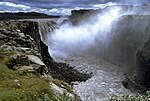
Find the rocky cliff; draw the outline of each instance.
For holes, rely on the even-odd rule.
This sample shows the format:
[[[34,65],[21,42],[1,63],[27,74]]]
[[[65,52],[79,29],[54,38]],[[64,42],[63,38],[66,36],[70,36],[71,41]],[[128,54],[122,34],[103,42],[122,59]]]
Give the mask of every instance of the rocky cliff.
[[[138,92],[145,91],[150,89],[149,80],[150,79],[149,72],[150,72],[149,67],[150,62],[149,59],[149,53],[150,49],[149,46],[150,38],[149,40],[150,32],[150,28],[149,30],[150,24],[150,15],[149,17],[150,11],[150,5],[135,5],[137,6],[129,5],[117,5],[113,6],[109,6],[103,9],[93,10],[86,10],[72,11],[72,16],[71,14],[70,19],[74,24],[78,24],[82,21],[86,21],[90,19],[88,18],[92,19],[93,15],[99,14],[103,14],[103,12],[106,12],[116,7],[122,8],[121,9],[120,13],[119,11],[120,16],[123,12],[124,15],[117,19],[117,23],[113,24],[112,26],[111,35],[107,36],[108,37],[108,43],[102,43],[98,40],[95,45],[97,49],[90,49],[91,53],[93,51],[92,55],[94,55],[114,64],[118,65],[121,67],[125,67],[125,73],[130,76],[127,81],[130,82],[129,87],[126,87],[131,89],[135,88],[134,91],[138,91]]]
[[[0,21],[0,59],[4,61],[7,56],[9,58],[8,59],[7,63],[1,62],[0,65],[6,65],[13,72],[23,72],[23,77],[28,75],[31,74],[38,75],[42,75],[49,79],[50,80],[49,82],[53,81],[54,83],[51,84],[52,90],[53,90],[62,94],[62,92],[66,91],[73,92],[71,87],[69,86],[62,86],[65,85],[69,85],[64,83],[63,83],[62,79],[63,80],[71,84],[71,82],[76,81],[84,81],[90,77],[90,76],[81,73],[75,70],[71,67],[68,65],[64,63],[57,63],[53,60],[48,51],[48,46],[43,42],[40,35],[43,34],[41,29],[44,28],[41,23],[43,22],[31,21],[32,20],[23,21],[8,21],[4,20],[6,21]],[[24,82],[24,78],[23,81],[21,77],[15,77],[9,80],[13,80],[15,78],[17,78],[16,82],[18,86],[19,84],[20,86],[20,82]],[[1,71],[2,67],[1,66],[0,70],[0,77],[3,73],[5,76],[4,71]],[[52,25],[54,21],[51,21],[50,26]],[[3,80],[4,82],[8,82],[4,79]],[[45,88],[49,91],[50,88]],[[44,22],[47,24],[50,22]],[[22,86],[21,84],[21,89],[19,90],[22,90]],[[36,88],[38,89],[43,90],[40,88]],[[59,85],[61,87],[56,87]],[[50,93],[46,93],[44,94],[48,94]],[[38,98],[40,97],[36,97],[34,98]],[[6,54],[11,53],[8,55]],[[1,88],[4,89],[4,87]],[[7,73],[6,76],[7,78]],[[60,80],[55,80],[58,79]],[[37,95],[40,96],[42,95]]]

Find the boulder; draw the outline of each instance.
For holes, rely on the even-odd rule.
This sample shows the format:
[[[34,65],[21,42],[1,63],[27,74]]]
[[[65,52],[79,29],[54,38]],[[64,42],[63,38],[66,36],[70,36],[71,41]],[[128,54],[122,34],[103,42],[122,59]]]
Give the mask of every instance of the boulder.
[[[19,69],[17,70],[25,71],[29,71],[33,70],[33,67],[31,66],[23,66]]]
[[[27,56],[20,54],[16,54],[11,56],[11,60],[10,63],[15,64],[10,67],[13,68],[12,66],[17,65],[25,66],[29,66],[30,64],[30,63]]]
[[[57,95],[63,95],[65,92],[69,97],[74,98],[75,98],[75,95],[68,92],[67,91],[67,90],[60,87],[53,83],[50,84],[51,90],[53,90],[53,92]]]
[[[41,66],[45,66],[45,65],[41,60],[39,57],[32,55],[27,55],[28,59],[30,62]]]
[[[41,61],[39,57],[32,55],[26,55],[19,54],[11,56],[11,59],[9,63],[8,62],[8,67],[11,69],[15,69],[23,71],[30,71],[28,72],[32,71],[31,72],[37,71],[36,72],[41,74],[46,73],[49,71],[47,70],[46,69],[46,65]],[[16,66],[18,67],[13,67]]]

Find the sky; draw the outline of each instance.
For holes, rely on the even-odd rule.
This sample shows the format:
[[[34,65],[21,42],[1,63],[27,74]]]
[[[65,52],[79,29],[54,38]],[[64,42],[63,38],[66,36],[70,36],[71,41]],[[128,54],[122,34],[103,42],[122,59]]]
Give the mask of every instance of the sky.
[[[0,0],[0,12],[14,12],[25,11],[23,12],[34,11],[44,13],[51,15],[65,15],[70,14],[70,10],[73,9],[90,8],[102,7],[101,6],[101,4],[108,4],[113,5],[113,3],[118,3],[125,4],[123,3],[133,4],[137,4],[150,3],[150,0]]]

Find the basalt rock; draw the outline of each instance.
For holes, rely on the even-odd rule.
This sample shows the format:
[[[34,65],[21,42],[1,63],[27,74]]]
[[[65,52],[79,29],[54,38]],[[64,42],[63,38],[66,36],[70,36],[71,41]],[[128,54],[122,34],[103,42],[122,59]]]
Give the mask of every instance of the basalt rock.
[[[69,83],[70,84],[75,81],[85,81],[92,76],[90,75],[89,75],[81,73],[78,71],[74,69],[72,68],[74,67],[71,67],[65,63],[59,63],[53,62],[52,64],[51,62],[49,73],[50,71],[50,74],[54,77],[65,81]]]
[[[7,37],[3,40],[2,40],[0,48],[5,50],[8,51],[13,51],[18,54],[20,55],[18,56],[14,56],[10,61],[10,63],[8,63],[8,67],[11,69],[17,69],[13,67],[20,66],[18,67],[16,67],[20,70],[27,70],[32,68],[37,72],[41,74],[46,73],[47,73],[47,66],[49,69],[49,73],[53,75],[52,76],[66,81],[70,83],[73,81],[83,81],[87,80],[90,76],[79,72],[66,64],[54,62],[48,51],[48,47],[41,39],[41,37],[39,31],[39,25],[38,21],[30,21],[32,20],[26,21],[22,21],[18,20],[20,21],[0,21],[0,33],[2,36],[3,37]],[[34,59],[34,60],[28,57],[29,56],[31,56],[38,57],[38,59]],[[44,65],[38,64],[37,61],[38,60],[43,61],[39,63],[46,64]],[[22,65],[23,68],[21,68]]]
[[[86,21],[91,17],[93,17],[91,16],[99,12],[100,10],[86,9],[83,10],[72,10],[71,12],[71,16],[69,16],[69,20],[75,25],[79,24],[81,21]]]
[[[137,52],[136,57],[136,62],[138,69],[138,75],[140,80],[139,81],[140,84],[148,88],[149,91],[150,89],[150,37],[146,43],[145,43],[144,47]]]

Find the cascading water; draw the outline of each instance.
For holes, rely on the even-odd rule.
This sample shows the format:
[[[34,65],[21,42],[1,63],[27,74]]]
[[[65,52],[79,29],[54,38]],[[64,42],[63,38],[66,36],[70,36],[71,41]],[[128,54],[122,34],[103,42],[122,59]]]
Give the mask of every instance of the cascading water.
[[[44,40],[46,44],[47,42],[48,38],[47,40],[48,33],[52,31],[52,30],[57,28],[57,23],[56,22],[58,21],[45,20],[46,21],[42,20],[41,21],[39,20],[38,19],[39,28],[39,32],[41,35],[41,38],[43,42]],[[43,34],[41,34],[41,33],[42,33]]]
[[[78,26],[74,26],[70,23],[67,23],[63,25],[58,29],[54,30],[54,32],[50,34],[49,38],[52,43],[52,44],[49,45],[51,46],[50,51],[51,55],[55,57],[57,55],[61,56],[61,55],[65,56],[68,54],[70,54],[82,52],[86,50],[95,44],[97,37],[100,38],[97,40],[101,40],[104,43],[109,40],[107,40],[108,35],[111,31],[111,26],[112,22],[114,22],[119,16],[119,14],[120,8],[116,7],[116,8],[109,10],[111,11],[104,12],[104,14],[100,14],[94,17],[89,21],[85,23],[82,23]],[[62,54],[57,54],[60,53]],[[61,52],[58,52],[59,51]]]
[[[130,92],[122,86],[121,81],[122,80],[123,68],[114,65],[107,62],[101,59],[109,60],[108,61],[121,66],[125,65],[131,67],[135,65],[135,55],[138,49],[140,49],[149,35],[150,30],[148,29],[150,25],[149,22],[149,17],[145,18],[144,19],[138,16],[134,17],[133,14],[138,15],[136,11],[140,12],[139,11],[138,7],[127,6],[124,9],[120,6],[114,6],[112,7],[104,8],[104,10],[99,12],[99,14],[92,16],[87,22],[82,22],[76,26],[72,25],[70,22],[64,23],[66,24],[61,25],[59,29],[55,29],[52,33],[49,34],[49,44],[50,48],[49,51],[54,59],[68,63],[76,69],[82,72],[87,73],[92,73],[94,76],[85,82],[79,83],[73,86],[75,90],[79,95],[83,101],[107,101],[110,96],[117,95],[129,94]],[[141,15],[147,15],[149,12],[146,11],[142,13],[140,10]],[[137,27],[140,23],[144,27],[137,29]],[[127,19],[123,22],[122,19]],[[130,47],[134,45],[134,48]]]

